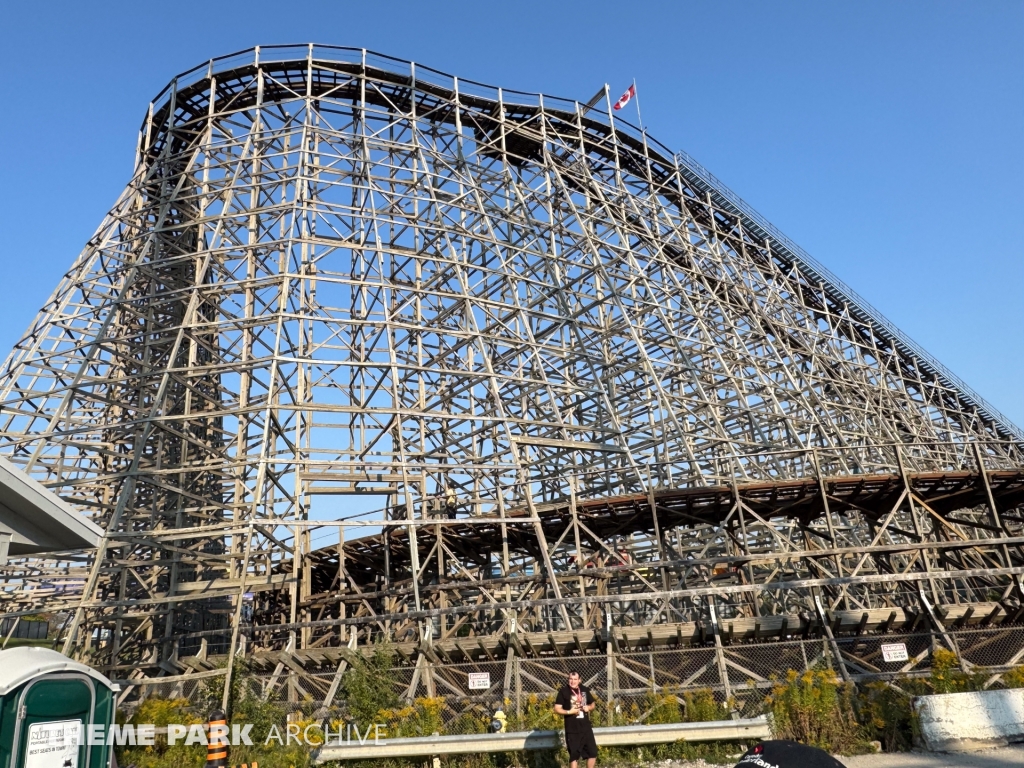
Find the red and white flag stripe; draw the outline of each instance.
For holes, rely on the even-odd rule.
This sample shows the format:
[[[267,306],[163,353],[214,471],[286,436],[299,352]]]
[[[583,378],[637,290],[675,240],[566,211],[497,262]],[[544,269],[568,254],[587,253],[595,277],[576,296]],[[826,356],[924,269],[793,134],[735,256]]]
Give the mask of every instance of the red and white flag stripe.
[[[634,83],[618,100],[614,105],[614,110],[621,110],[636,94],[636,88]]]

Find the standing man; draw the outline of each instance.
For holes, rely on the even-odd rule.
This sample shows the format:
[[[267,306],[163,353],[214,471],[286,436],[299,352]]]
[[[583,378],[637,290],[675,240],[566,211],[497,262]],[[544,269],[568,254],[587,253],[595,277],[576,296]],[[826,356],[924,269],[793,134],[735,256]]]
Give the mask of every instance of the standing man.
[[[445,500],[445,506],[447,518],[452,520],[456,519],[457,507],[457,497],[453,486],[449,481],[444,492]]]
[[[597,755],[597,747],[589,714],[595,707],[589,687],[582,685],[579,673],[573,670],[568,677],[567,685],[561,688],[556,696],[554,712],[564,717],[565,736],[570,762],[570,768],[578,768],[577,764],[580,759],[586,759],[588,768],[594,768]]]

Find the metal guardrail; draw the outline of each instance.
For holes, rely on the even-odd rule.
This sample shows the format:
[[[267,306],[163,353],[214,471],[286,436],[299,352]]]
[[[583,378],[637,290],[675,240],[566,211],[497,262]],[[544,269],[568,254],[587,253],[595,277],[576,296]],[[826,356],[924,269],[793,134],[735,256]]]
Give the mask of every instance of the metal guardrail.
[[[325,744],[312,756],[315,764],[341,760],[357,760],[481,753],[510,752],[530,750],[556,749],[564,745],[564,732],[547,730],[523,732],[418,737],[410,738],[368,740],[364,743],[347,741]],[[636,746],[683,741],[692,742],[770,738],[771,733],[768,718],[764,715],[754,718],[693,723],[606,727],[594,728],[597,745],[603,747]]]

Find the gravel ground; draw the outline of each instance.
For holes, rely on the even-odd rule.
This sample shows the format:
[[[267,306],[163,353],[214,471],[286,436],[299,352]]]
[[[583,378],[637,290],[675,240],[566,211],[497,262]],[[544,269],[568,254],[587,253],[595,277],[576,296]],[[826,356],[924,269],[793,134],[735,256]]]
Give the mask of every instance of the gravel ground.
[[[1024,745],[968,753],[946,754],[920,752],[904,753],[889,753],[838,758],[848,768],[1012,768],[1021,768],[1024,764]],[[701,760],[693,761],[680,761],[673,760],[653,762],[648,768],[722,768]]]
[[[944,754],[920,752],[889,754],[879,754],[840,758],[848,768],[1004,768],[1024,766],[1024,747],[1020,746],[1009,747],[975,752],[954,754]]]

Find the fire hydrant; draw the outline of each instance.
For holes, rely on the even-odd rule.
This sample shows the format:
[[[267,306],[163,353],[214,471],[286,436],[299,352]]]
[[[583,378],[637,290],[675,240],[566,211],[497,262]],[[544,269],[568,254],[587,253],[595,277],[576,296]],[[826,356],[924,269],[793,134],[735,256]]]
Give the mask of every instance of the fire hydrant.
[[[494,714],[491,723],[492,731],[496,733],[505,733],[507,720],[505,713],[499,708]]]

